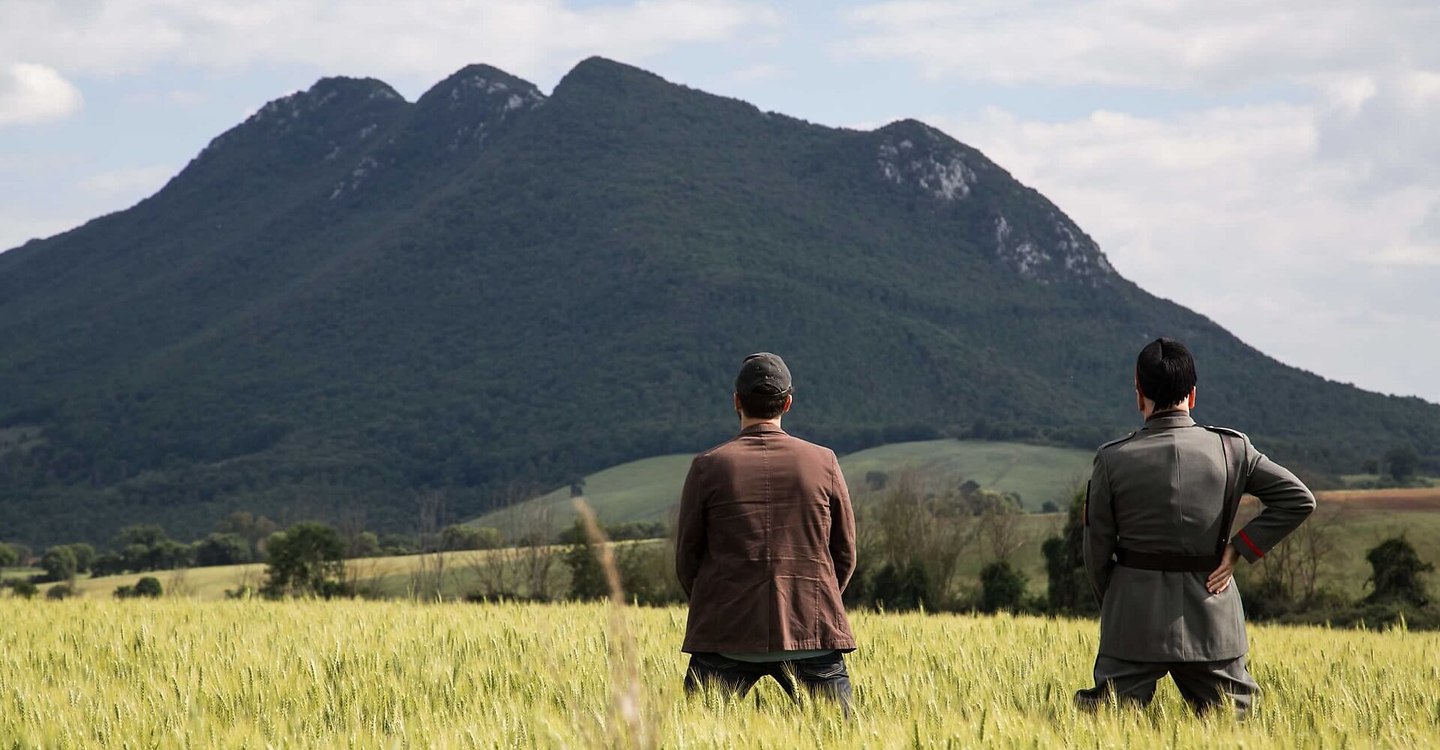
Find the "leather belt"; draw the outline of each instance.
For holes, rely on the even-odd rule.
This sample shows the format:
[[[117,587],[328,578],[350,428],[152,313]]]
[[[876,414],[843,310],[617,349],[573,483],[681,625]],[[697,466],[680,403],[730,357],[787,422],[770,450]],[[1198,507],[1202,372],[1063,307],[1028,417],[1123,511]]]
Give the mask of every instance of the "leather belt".
[[[1185,555],[1141,552],[1119,548],[1114,551],[1117,564],[1135,569],[1177,572],[1211,572],[1220,566],[1221,556],[1216,554],[1200,555]]]

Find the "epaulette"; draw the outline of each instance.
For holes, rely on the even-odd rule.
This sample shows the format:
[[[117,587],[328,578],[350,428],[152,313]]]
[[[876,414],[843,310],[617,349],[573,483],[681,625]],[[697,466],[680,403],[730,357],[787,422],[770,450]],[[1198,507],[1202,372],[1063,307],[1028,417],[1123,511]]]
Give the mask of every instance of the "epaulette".
[[[1246,440],[1248,441],[1248,437],[1240,431],[1229,428],[1211,425],[1198,425],[1205,429],[1214,432],[1222,434],[1226,434]]]
[[[1097,452],[1118,444],[1125,442],[1134,437],[1138,434],[1138,431],[1133,431],[1125,436],[1101,445],[1097,450]]]

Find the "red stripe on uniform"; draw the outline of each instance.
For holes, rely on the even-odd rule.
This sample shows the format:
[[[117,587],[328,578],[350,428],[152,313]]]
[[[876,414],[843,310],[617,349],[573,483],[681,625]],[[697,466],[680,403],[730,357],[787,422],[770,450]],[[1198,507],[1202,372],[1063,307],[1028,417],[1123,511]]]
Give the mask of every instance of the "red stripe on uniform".
[[[1254,543],[1242,529],[1238,536],[1253,552],[1258,559],[1265,555]]]

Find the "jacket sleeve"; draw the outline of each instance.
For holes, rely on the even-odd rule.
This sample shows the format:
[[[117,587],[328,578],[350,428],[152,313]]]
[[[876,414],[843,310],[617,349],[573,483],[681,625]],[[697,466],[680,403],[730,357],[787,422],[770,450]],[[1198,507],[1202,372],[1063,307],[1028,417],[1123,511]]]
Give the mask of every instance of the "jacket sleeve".
[[[830,551],[839,588],[843,592],[847,587],[856,568],[856,531],[854,513],[846,482],[837,460],[832,453],[832,473]]]
[[[688,597],[706,554],[707,531],[701,478],[702,468],[698,455],[692,462],[682,490],[676,526],[676,572],[680,585]]]
[[[1097,451],[1094,461],[1091,478],[1087,485],[1084,513],[1084,559],[1086,571],[1097,601],[1102,603],[1115,564],[1112,558],[1117,545],[1117,530],[1114,517],[1108,472],[1102,452]]]
[[[1291,472],[1257,451],[1246,439],[1247,460],[1251,466],[1245,486],[1245,492],[1257,497],[1264,507],[1261,512],[1232,537],[1231,545],[1251,563],[1259,559],[1298,527],[1314,510],[1316,502],[1310,490]]]

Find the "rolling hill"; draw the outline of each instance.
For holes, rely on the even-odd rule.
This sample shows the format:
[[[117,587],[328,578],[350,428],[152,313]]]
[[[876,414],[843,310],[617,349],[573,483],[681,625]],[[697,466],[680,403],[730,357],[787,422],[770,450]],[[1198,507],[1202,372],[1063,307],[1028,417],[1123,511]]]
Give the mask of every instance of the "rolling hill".
[[[957,487],[967,479],[991,490],[1017,494],[1026,510],[1039,511],[1047,500],[1063,508],[1076,488],[1088,479],[1092,453],[1078,449],[989,441],[932,440],[883,445],[839,457],[854,500],[861,505],[877,497],[890,482],[906,475],[923,486],[935,489]],[[583,497],[603,523],[669,522],[693,454],[674,454],[643,459],[614,466],[583,478]],[[552,533],[571,526],[575,517],[570,486],[474,518],[469,525],[497,527],[512,538],[524,534],[532,519],[545,518]],[[880,488],[871,486],[867,478],[874,471],[885,475]]]

